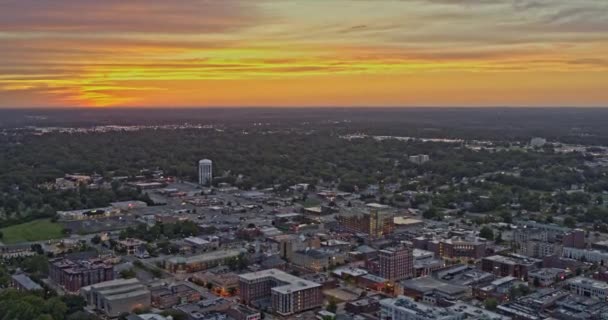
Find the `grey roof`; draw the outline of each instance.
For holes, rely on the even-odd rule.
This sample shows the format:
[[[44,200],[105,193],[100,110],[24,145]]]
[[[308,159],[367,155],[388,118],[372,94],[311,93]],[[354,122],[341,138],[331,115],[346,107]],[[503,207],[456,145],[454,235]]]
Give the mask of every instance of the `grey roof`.
[[[463,286],[454,285],[442,282],[431,277],[422,277],[414,279],[406,280],[401,282],[404,288],[409,288],[423,293],[436,291],[446,293],[451,295],[461,293],[467,290],[467,288]]]
[[[27,290],[42,290],[42,287],[35,282],[25,274],[17,274],[12,276],[12,279],[16,282],[21,286]]]

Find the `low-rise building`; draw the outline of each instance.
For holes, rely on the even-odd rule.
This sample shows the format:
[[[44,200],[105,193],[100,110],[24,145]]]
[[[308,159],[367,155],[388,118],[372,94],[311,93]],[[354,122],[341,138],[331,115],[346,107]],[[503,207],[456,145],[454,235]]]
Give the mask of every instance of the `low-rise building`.
[[[130,238],[128,238],[124,240],[119,240],[117,243],[117,248],[119,251],[123,251],[125,254],[130,255],[135,255],[138,250],[146,245],[146,242],[138,239]]]
[[[29,291],[42,290],[43,288],[29,277],[25,274],[16,274],[11,276],[10,285],[13,288],[19,291]]]
[[[374,297],[367,297],[354,301],[350,301],[345,304],[345,309],[346,311],[354,314],[371,313],[377,312],[380,308],[380,302],[378,298]]]
[[[219,250],[189,257],[173,257],[166,260],[165,265],[165,269],[173,273],[179,273],[183,272],[188,273],[202,271],[216,266],[225,264],[230,259],[236,258],[242,253],[241,250],[232,249],[230,250]]]
[[[206,299],[193,303],[176,306],[175,309],[180,311],[184,313],[188,316],[188,320],[193,320],[226,319],[226,312],[233,304],[233,302],[224,298],[217,298],[215,299]],[[211,314],[218,315],[218,318],[210,317]]]
[[[490,284],[486,286],[478,287],[474,288],[473,293],[475,297],[481,301],[484,301],[485,299],[494,298],[499,301],[504,301],[508,300],[511,288],[515,287],[519,282],[516,277],[508,276],[494,280]]]
[[[564,247],[562,250],[562,257],[573,259],[585,262],[597,263],[604,264],[608,264],[608,252],[601,251],[597,250],[581,249],[569,247]]]
[[[439,298],[454,300],[460,299],[471,296],[471,290],[464,286],[454,285],[440,281],[431,277],[421,277],[402,281],[396,284],[395,289],[397,294],[408,296],[418,300],[424,300],[432,296],[432,300]]]
[[[111,318],[116,317],[123,313],[128,313],[138,309],[144,309],[150,307],[151,297],[148,289],[136,279],[119,279],[95,284],[81,288],[81,294],[89,306]]]
[[[445,258],[479,259],[485,256],[487,245],[486,241],[480,238],[471,236],[465,237],[454,237],[447,239],[436,239],[422,236],[420,237],[414,238],[412,242],[415,248],[426,250],[434,252],[435,256]]]
[[[429,161],[430,161],[430,159],[429,155],[423,154],[419,154],[417,155],[412,155],[408,157],[408,159],[411,163],[418,164],[418,165],[423,164]]]
[[[542,266],[542,260],[514,254],[508,256],[496,255],[483,258],[481,264],[483,272],[484,271],[492,273],[500,277],[512,276],[523,280],[527,280],[528,272],[536,270]]]
[[[400,296],[395,298],[384,299],[380,301],[381,311],[380,319],[407,320],[424,320],[428,319],[439,320],[460,320],[464,318],[463,313],[444,308],[437,307],[418,302],[413,299],[404,296]]]
[[[339,253],[331,253],[326,251],[320,250],[312,249],[310,250],[299,250],[292,253],[291,262],[296,265],[302,267],[309,269],[316,272],[320,272],[329,269],[330,267],[344,263],[344,255]]]
[[[562,281],[569,275],[573,272],[564,269],[554,268],[542,268],[528,273],[528,281],[532,284],[543,287],[549,286],[557,282]]]
[[[501,315],[495,312],[484,309],[462,302],[458,302],[447,308],[450,310],[459,314],[463,314],[463,319],[468,319],[491,320],[511,320],[511,318],[506,316]]]
[[[262,319],[261,312],[256,309],[251,308],[247,306],[239,304],[232,307],[225,312],[235,320],[258,320]]]
[[[494,274],[480,270],[470,265],[459,264],[433,271],[431,276],[443,282],[461,286],[474,287],[487,285],[497,277]]]
[[[151,297],[151,305],[156,308],[165,309],[181,304],[192,303],[200,300],[201,296],[199,292],[188,286],[183,284],[170,286],[163,286],[150,289]]]
[[[596,280],[590,278],[580,277],[575,277],[567,281],[568,289],[573,293],[581,296],[588,297],[597,298],[602,300],[606,300],[608,296],[608,283]]]
[[[239,280],[238,275],[232,272],[217,273],[211,272],[199,272],[192,276],[192,281],[200,285],[206,286],[211,288],[211,291],[218,295],[223,296],[228,296],[237,292],[239,285]]]

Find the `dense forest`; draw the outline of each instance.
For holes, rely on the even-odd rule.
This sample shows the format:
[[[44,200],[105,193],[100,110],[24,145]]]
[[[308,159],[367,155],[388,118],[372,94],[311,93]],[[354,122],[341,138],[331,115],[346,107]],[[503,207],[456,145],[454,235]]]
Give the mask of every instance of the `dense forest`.
[[[608,190],[608,182],[604,171],[583,166],[587,156],[578,153],[558,154],[548,150],[529,152],[517,149],[495,152],[471,150],[458,143],[386,140],[380,141],[369,138],[348,140],[341,138],[339,132],[323,127],[313,130],[305,130],[259,127],[246,127],[235,129],[142,130],[130,132],[86,133],[73,134],[53,133],[39,136],[26,134],[0,136],[0,202],[4,225],[39,217],[50,217],[57,210],[87,208],[107,205],[110,201],[146,198],[137,190],[113,184],[111,189],[59,191],[39,188],[39,184],[51,181],[68,173],[99,174],[109,179],[113,176],[135,176],[143,169],[160,168],[167,174],[189,180],[196,181],[196,164],[199,159],[208,158],[214,161],[215,183],[227,182],[243,189],[273,187],[281,189],[297,183],[306,183],[335,187],[344,191],[364,190],[368,185],[389,184],[400,184],[400,190],[419,190],[432,191],[461,180],[489,173],[517,170],[520,175],[488,175],[487,180],[503,185],[517,187],[526,191],[549,191],[569,187],[573,184],[585,183],[597,192]],[[433,160],[421,166],[408,162],[408,155],[428,154]]]

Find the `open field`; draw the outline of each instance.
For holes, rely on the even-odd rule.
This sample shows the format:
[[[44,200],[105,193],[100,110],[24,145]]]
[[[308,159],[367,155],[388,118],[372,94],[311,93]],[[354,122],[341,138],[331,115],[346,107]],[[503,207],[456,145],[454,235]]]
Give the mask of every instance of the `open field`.
[[[30,241],[36,241],[54,239],[62,237],[62,226],[59,224],[51,222],[50,219],[41,219],[0,229],[3,235],[2,242],[8,244]]]

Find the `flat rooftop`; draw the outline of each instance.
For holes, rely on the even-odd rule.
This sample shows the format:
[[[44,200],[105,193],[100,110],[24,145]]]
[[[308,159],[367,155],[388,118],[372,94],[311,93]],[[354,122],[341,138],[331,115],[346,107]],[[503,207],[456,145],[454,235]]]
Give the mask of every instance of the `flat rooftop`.
[[[386,209],[390,208],[390,206],[377,203],[369,203],[365,205],[370,208],[381,209]]]
[[[591,287],[598,289],[602,289],[604,290],[608,289],[608,283],[589,278],[581,277],[577,277],[570,279],[567,281],[569,284],[573,284]]]
[[[295,291],[319,287],[321,287],[321,285],[317,283],[303,279],[277,269],[270,269],[266,270],[239,275],[239,278],[243,280],[250,281],[267,278],[273,279],[280,282],[285,284],[272,288],[272,290],[285,294],[286,293],[290,293]]]
[[[520,264],[528,265],[542,262],[542,260],[537,259],[525,256],[517,255],[503,256],[499,255],[495,255],[493,256],[486,257],[483,259],[493,261],[505,264],[513,265]]]
[[[435,279],[431,277],[420,277],[416,278],[402,281],[401,283],[403,287],[415,290],[422,293],[431,292],[435,290],[445,293],[450,294],[458,294],[466,291],[468,287],[462,286],[449,284]]]
[[[182,263],[186,264],[195,263],[199,263],[218,260],[219,259],[223,259],[231,257],[237,256],[241,254],[241,250],[233,249],[228,250],[224,250],[214,251],[202,254],[189,257],[171,257],[166,261],[173,264],[178,264]]]

